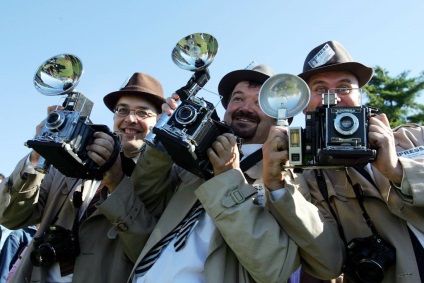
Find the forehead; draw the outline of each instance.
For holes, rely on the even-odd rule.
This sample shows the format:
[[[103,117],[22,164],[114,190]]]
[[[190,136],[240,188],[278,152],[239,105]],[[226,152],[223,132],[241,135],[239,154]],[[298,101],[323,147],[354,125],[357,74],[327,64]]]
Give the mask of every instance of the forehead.
[[[233,95],[237,93],[244,94],[258,94],[260,89],[261,85],[253,82],[243,81],[241,82],[240,82],[235,86],[233,91],[232,94]]]
[[[123,105],[128,106],[131,108],[140,108],[149,109],[153,111],[157,110],[156,109],[153,103],[152,103],[148,100],[145,99],[138,96],[129,96],[123,95],[125,96],[120,97],[118,101],[117,100],[117,105]]]
[[[331,71],[329,72],[321,72],[312,76],[308,81],[309,86],[313,86],[319,84],[326,84],[343,83],[358,84],[358,80],[354,74],[347,71]]]

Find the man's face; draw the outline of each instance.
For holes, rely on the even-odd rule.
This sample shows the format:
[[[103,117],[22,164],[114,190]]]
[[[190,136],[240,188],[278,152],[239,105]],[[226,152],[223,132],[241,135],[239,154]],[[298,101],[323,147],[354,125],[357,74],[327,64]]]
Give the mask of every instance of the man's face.
[[[319,73],[311,77],[308,81],[308,85],[311,91],[311,98],[308,106],[304,109],[304,113],[307,111],[315,111],[316,107],[322,106],[322,93],[326,92],[330,89],[339,88],[352,88],[356,89],[347,94],[342,95],[338,94],[337,105],[335,106],[346,106],[350,107],[355,106],[360,106],[360,94],[358,90],[358,81],[356,77],[352,73],[344,71],[332,71],[326,72]]]
[[[151,117],[141,118],[136,115],[134,111],[130,111],[128,115],[124,117],[114,114],[114,131],[122,133],[121,144],[124,153],[129,157],[131,157],[129,153],[138,153],[144,142],[143,140],[150,130],[150,127],[156,125],[157,112],[156,108],[151,102],[139,97],[131,96],[122,96],[118,101],[115,107],[115,109],[120,106],[128,108],[132,110],[142,109],[149,113],[156,114]]]
[[[241,138],[243,138],[243,143],[250,144],[261,144],[265,142],[268,136],[271,126],[275,125],[276,120],[266,115],[261,109],[258,102],[258,97],[260,86],[249,86],[249,82],[243,81],[236,85],[233,91],[224,116],[224,120],[227,125],[231,126],[235,134]]]

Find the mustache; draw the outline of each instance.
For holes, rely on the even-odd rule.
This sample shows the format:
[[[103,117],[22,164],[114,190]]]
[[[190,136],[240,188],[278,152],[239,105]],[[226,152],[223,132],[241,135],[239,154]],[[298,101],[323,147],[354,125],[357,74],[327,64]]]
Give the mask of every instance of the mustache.
[[[232,119],[245,118],[246,120],[250,120],[255,122],[259,122],[260,120],[259,116],[254,113],[250,112],[245,112],[241,110],[237,110],[239,111],[234,112],[232,116]]]

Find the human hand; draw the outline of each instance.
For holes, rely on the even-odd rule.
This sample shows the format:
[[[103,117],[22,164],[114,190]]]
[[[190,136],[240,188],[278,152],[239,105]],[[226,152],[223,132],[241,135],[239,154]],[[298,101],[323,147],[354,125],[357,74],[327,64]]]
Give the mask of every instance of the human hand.
[[[110,159],[113,154],[115,141],[112,136],[106,133],[102,132],[95,132],[93,136],[94,136],[94,140],[92,144],[88,145],[86,149],[89,157],[91,159],[100,166],[103,166]],[[113,192],[125,175],[123,174],[120,156],[119,153],[117,159],[110,169],[106,172],[103,175],[102,183],[108,188],[110,192]]]
[[[163,103],[161,109],[162,107],[162,112],[168,114],[166,115],[171,116],[176,108],[178,107],[180,98],[179,98],[178,94],[175,93],[171,96],[173,97],[169,97],[166,99],[166,103]]]
[[[235,169],[240,167],[239,162],[240,158],[240,154],[238,149],[236,137],[232,134],[228,133],[224,133],[223,135],[218,136],[216,140],[212,145],[212,148],[207,149],[207,154],[212,165],[215,176],[227,171],[231,169]]]
[[[288,141],[287,128],[282,126],[273,126],[270,130],[268,137],[262,148],[263,154],[263,166],[262,175],[265,187],[267,187],[270,191],[280,189],[284,187],[284,171],[282,171],[281,166],[287,162],[289,158],[288,151]]]
[[[368,138],[370,147],[377,150],[377,157],[371,164],[376,168],[389,180],[396,184],[401,184],[403,173],[402,166],[396,153],[395,142],[392,129],[391,131],[389,122],[385,113],[369,118],[369,123]]]

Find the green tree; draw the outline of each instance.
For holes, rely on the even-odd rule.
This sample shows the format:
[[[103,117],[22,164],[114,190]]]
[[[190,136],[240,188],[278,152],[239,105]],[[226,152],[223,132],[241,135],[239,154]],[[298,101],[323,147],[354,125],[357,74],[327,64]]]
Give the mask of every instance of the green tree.
[[[381,113],[385,113],[388,117],[391,127],[395,127],[401,124],[410,122],[415,123],[424,124],[424,105],[416,102],[417,98],[420,96],[420,92],[424,89],[424,71],[418,77],[408,78],[410,71],[405,71],[395,77],[390,77],[388,71],[377,65],[373,78],[370,81],[364,88],[367,92],[368,101],[367,105],[377,107]]]

